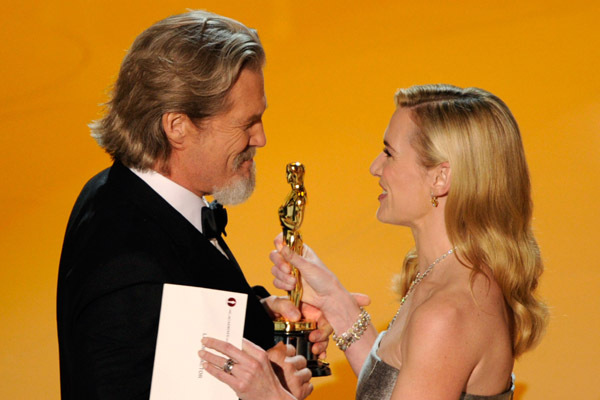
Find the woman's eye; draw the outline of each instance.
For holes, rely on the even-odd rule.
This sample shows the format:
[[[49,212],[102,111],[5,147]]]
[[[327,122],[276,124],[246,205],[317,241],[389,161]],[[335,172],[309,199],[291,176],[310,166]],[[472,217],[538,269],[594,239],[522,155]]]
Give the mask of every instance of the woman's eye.
[[[384,149],[383,152],[386,156],[387,157],[391,157],[391,153],[386,149]]]

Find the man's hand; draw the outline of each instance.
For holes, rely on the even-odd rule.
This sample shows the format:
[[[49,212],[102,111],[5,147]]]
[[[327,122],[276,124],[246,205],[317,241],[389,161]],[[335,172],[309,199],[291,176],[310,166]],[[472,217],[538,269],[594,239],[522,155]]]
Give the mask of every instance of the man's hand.
[[[304,357],[296,355],[296,351],[294,347],[290,345],[284,345],[281,341],[277,345],[267,351],[268,358],[272,363],[272,367],[283,386],[299,400],[301,400],[309,396],[313,390],[313,386],[310,382],[312,375],[311,371],[306,368],[307,362]]]
[[[284,385],[297,391],[296,396],[306,394],[298,399],[304,399],[312,390],[312,386],[309,381],[311,373],[308,369],[293,365],[285,365],[286,349],[283,345],[268,350],[271,354],[244,338],[241,350],[229,343],[213,338],[206,337],[201,340],[206,348],[217,350],[221,355],[210,352],[205,349],[199,351],[198,353],[203,362],[205,370],[219,380],[230,386],[241,400],[296,400],[295,396],[288,391]],[[279,377],[273,369],[274,364],[273,359],[285,364],[280,368],[284,370],[287,381],[282,383]],[[233,361],[233,367],[228,371],[223,370],[227,360]]]
[[[309,339],[313,344],[311,351],[321,359],[325,359],[329,338],[333,331],[329,323],[322,315],[320,310],[306,303],[301,303],[301,313],[288,298],[283,296],[271,296],[261,300],[263,304],[270,314],[273,319],[281,317],[289,321],[297,321],[304,317],[305,319],[317,322],[317,329],[310,333]]]
[[[334,332],[329,323],[322,314],[321,310],[307,303],[301,303],[301,313],[288,298],[283,296],[271,296],[261,300],[261,301],[273,319],[281,317],[289,321],[298,321],[303,316],[305,319],[317,322],[317,328],[309,334],[309,341],[313,343],[311,350],[313,354],[317,355],[319,359],[325,359],[330,335]],[[369,305],[371,300],[367,295],[356,293],[351,293],[358,305],[362,307]]]

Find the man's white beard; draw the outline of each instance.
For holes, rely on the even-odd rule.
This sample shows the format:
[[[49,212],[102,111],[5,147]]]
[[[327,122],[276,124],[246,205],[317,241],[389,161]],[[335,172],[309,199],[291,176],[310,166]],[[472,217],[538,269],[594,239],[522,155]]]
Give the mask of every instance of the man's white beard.
[[[247,200],[252,194],[254,190],[256,182],[256,170],[255,165],[253,162],[249,177],[240,177],[222,188],[215,188],[212,194],[215,200],[224,205],[234,205],[239,204]]]

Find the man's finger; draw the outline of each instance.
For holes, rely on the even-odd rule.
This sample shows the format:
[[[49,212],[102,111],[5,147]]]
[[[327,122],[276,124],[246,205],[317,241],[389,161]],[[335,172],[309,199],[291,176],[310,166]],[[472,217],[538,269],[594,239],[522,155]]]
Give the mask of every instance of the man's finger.
[[[296,370],[301,370],[307,367],[307,361],[305,357],[303,356],[298,355],[294,355],[286,358],[286,362],[288,362],[293,365]]]
[[[287,356],[287,346],[282,342],[278,342],[276,345],[266,351],[268,357],[270,361],[280,365],[286,358]]]
[[[296,348],[293,346],[289,344],[287,344],[286,347],[286,354],[288,357],[292,357],[296,355]],[[281,341],[280,343],[282,343]]]
[[[272,296],[273,298],[266,302],[272,312],[281,315],[285,319],[289,321],[298,321],[301,317],[301,313],[287,297],[280,297]]]

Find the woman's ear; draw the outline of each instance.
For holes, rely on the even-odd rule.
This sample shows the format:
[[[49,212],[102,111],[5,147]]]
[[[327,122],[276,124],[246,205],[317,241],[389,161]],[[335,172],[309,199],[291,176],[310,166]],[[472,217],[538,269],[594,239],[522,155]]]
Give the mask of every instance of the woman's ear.
[[[171,145],[174,149],[178,149],[182,147],[184,140],[186,131],[185,127],[188,122],[191,122],[186,114],[175,112],[168,112],[162,115],[162,126],[165,133]]]
[[[435,167],[430,171],[433,179],[433,183],[432,192],[434,196],[439,197],[446,196],[449,192],[451,180],[451,170],[449,162],[446,161],[440,164]]]

